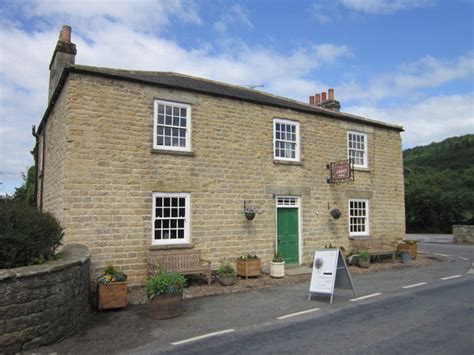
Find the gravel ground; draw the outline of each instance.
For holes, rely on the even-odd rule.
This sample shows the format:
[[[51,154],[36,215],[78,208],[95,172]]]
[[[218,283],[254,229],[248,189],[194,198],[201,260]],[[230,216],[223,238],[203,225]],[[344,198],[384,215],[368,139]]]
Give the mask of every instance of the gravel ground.
[[[286,276],[283,278],[272,278],[267,274],[263,274],[259,277],[248,278],[248,279],[237,277],[235,285],[229,286],[222,286],[215,278],[211,285],[207,285],[207,281],[201,278],[195,279],[188,279],[188,286],[184,291],[184,298],[186,299],[205,296],[238,292],[271,286],[284,285],[310,280],[311,274],[298,275],[294,276]],[[416,260],[413,260],[412,264],[404,264],[399,261],[393,262],[390,260],[384,260],[375,263],[371,263],[369,268],[365,269],[354,266],[349,266],[349,270],[352,275],[362,274],[372,272],[387,270],[429,266],[435,263],[446,261],[447,259],[442,257],[429,255],[419,255]]]

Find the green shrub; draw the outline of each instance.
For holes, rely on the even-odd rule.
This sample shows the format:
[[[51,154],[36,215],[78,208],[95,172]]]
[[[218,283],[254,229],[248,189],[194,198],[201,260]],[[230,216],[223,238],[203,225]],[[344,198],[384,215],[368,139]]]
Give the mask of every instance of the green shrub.
[[[219,267],[217,271],[218,275],[224,276],[235,275],[235,270],[232,265],[228,262],[223,262]]]
[[[174,294],[182,292],[186,282],[185,277],[181,274],[176,272],[162,271],[147,280],[147,295],[150,300],[157,296],[161,294]]]
[[[0,269],[5,268],[12,268],[41,263],[53,257],[61,242],[63,235],[62,229],[57,221],[52,215],[41,212],[34,207],[17,201],[6,200],[0,203]]]
[[[358,256],[359,260],[364,261],[369,261],[370,259],[370,254],[366,251],[360,251],[358,254]]]

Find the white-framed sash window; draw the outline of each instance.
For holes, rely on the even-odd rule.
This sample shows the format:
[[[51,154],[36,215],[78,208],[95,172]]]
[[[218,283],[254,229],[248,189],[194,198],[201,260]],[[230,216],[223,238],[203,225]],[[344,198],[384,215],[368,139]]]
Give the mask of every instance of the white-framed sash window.
[[[154,105],[153,145],[153,149],[159,149],[183,151],[191,151],[191,106],[187,104],[173,102],[160,100],[155,100]]]
[[[300,136],[299,123],[294,121],[287,120],[281,119],[274,119],[274,159],[278,160],[299,161],[300,159]]]
[[[184,244],[189,243],[190,205],[190,195],[187,193],[166,193],[154,192],[152,195],[152,209],[152,245],[173,244]]]
[[[369,199],[351,199],[348,201],[349,221],[349,236],[369,236],[370,229],[369,222]]]
[[[368,168],[368,147],[367,134],[357,132],[349,131],[347,137],[347,141],[348,157],[352,162],[356,168]]]

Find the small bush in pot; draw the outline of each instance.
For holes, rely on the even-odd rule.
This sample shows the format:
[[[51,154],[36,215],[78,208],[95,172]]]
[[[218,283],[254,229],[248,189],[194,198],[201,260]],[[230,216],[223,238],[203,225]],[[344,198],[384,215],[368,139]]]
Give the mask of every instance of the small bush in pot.
[[[219,282],[224,286],[230,286],[234,284],[235,283],[236,275],[235,269],[233,267],[229,262],[223,262],[219,267],[217,271],[218,277]]]
[[[126,274],[118,270],[111,265],[110,265],[105,268],[104,273],[99,276],[97,280],[97,304],[99,310],[108,309],[122,308],[126,307],[128,303],[127,298],[128,290],[126,282],[127,278]]]
[[[360,251],[358,254],[358,261],[359,267],[364,268],[368,268],[370,264],[370,254],[366,251]]]
[[[285,276],[285,262],[279,252],[276,252],[270,264],[270,273],[271,277],[277,278],[281,278]]]
[[[165,319],[179,316],[182,312],[182,292],[186,282],[185,277],[179,273],[162,270],[154,276],[148,279],[146,287],[147,295],[152,304],[152,317],[158,319]]]

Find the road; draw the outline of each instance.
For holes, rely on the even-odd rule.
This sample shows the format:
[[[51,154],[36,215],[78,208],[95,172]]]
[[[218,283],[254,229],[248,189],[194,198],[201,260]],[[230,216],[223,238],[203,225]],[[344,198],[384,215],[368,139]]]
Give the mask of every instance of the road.
[[[312,315],[296,321],[279,323],[258,329],[249,329],[162,350],[171,354],[284,354],[289,353],[312,354],[472,354],[474,350],[474,343],[472,330],[474,325],[474,307],[472,302],[474,294],[474,279],[471,277],[458,280],[385,299],[355,306],[334,313],[320,316]]]

